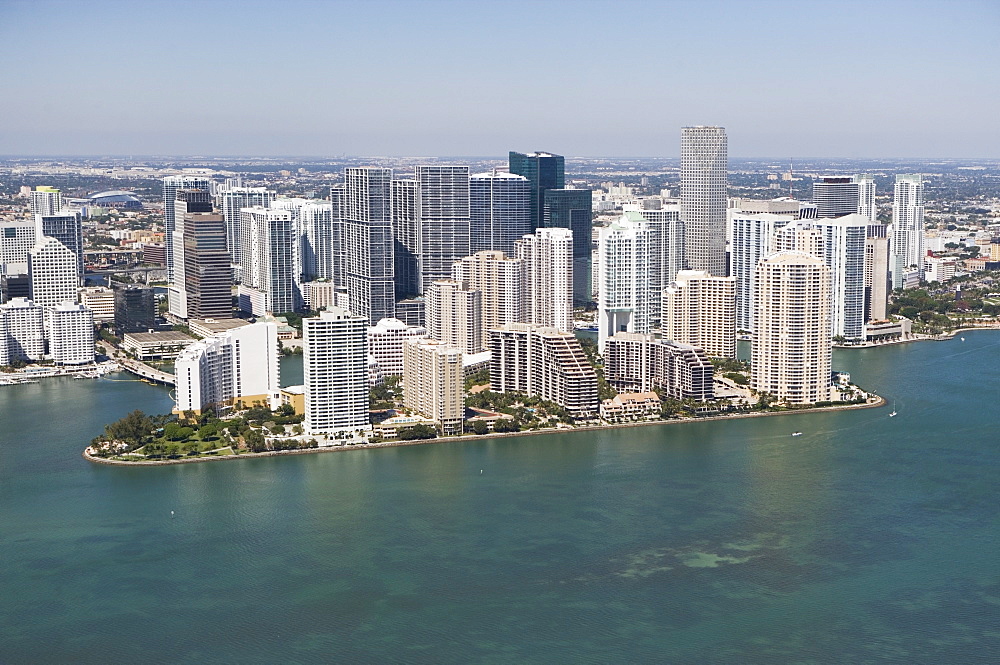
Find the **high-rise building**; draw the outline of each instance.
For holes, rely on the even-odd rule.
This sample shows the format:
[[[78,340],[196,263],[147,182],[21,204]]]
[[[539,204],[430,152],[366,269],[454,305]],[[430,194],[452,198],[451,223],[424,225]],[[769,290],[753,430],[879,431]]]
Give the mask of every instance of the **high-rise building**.
[[[229,330],[189,345],[179,353],[175,361],[176,401],[174,412],[192,411],[198,413],[210,408],[220,414],[225,407],[241,402],[247,406],[257,403],[275,409],[280,403],[280,343],[277,336],[277,325],[272,322],[258,322]]]
[[[520,392],[554,402],[564,408],[575,418],[589,418],[598,414],[599,404],[596,373],[588,361],[580,343],[573,333],[560,331],[553,328],[521,323],[514,323],[490,331],[490,389],[494,392]]]
[[[321,279],[330,280],[339,286],[343,280],[342,262],[343,258],[343,222],[339,215],[343,189],[338,189],[337,203],[308,203],[299,209],[301,281],[306,282]]]
[[[571,230],[573,237],[573,300],[578,303],[588,303],[592,301],[593,291],[591,283],[592,265],[592,194],[590,190],[574,189],[550,189],[545,192],[543,207],[543,227],[548,228],[563,228]]]
[[[922,274],[925,254],[924,243],[924,204],[922,175],[897,175],[895,185],[893,207],[893,227],[890,245],[890,266],[893,288],[901,288],[903,283],[903,274],[907,268],[914,268]]]
[[[368,328],[367,337],[369,354],[378,364],[383,376],[401,376],[403,372],[403,346],[407,340],[415,338],[422,338],[427,336],[427,329],[421,326],[411,326],[395,318],[381,319],[375,326]]]
[[[83,287],[78,292],[78,298],[80,303],[92,311],[95,323],[113,322],[115,314],[115,303],[114,290],[106,287]]]
[[[860,212],[861,204],[859,189],[859,183],[852,177],[825,177],[813,183],[813,202],[817,207],[817,218],[835,218]],[[871,186],[871,195],[874,196],[874,182]],[[871,206],[873,207],[875,201],[872,197]]]
[[[683,270],[678,272],[675,280],[663,291],[662,338],[701,348],[711,357],[736,357],[735,277],[724,277],[712,276],[706,271]]]
[[[761,260],[757,267],[751,361],[751,388],[760,393],[766,393],[788,404],[812,404],[830,399],[832,352],[830,314],[830,270],[819,257],[802,252],[782,251]]]
[[[239,288],[240,309],[256,316],[292,312],[298,308],[299,290],[295,267],[296,232],[292,213],[286,210],[251,207],[241,210],[241,226],[250,232],[251,242],[243,254],[244,266],[243,281]]]
[[[482,295],[480,291],[468,288],[463,283],[452,280],[439,280],[431,283],[425,295],[426,309],[426,325],[429,337],[460,349],[469,355],[483,352]]]
[[[880,321],[887,319],[887,311],[889,284],[889,240],[885,233],[885,227],[880,225],[881,234],[872,234],[870,226],[865,242],[865,321]]]
[[[54,307],[50,312],[49,337],[49,349],[53,362],[57,365],[77,365],[95,362],[94,314],[85,306],[69,302],[65,302]]]
[[[462,350],[433,339],[410,338],[403,344],[404,364],[402,379],[404,407],[439,423],[445,435],[462,433],[464,418],[464,380],[463,355]]]
[[[37,186],[29,195],[30,210],[32,215],[57,215],[61,213],[62,209],[62,196],[60,190],[49,186]]]
[[[76,270],[78,280],[82,280],[84,272],[83,251],[83,240],[82,225],[80,213],[61,213],[49,215],[36,214],[35,219],[36,226],[35,233],[36,240],[43,236],[53,237],[74,253],[77,266]]]
[[[469,166],[434,166],[422,165],[415,168],[415,177],[417,184],[417,246],[414,250],[420,276],[419,293],[424,293],[432,282],[450,278],[452,263],[470,254],[470,231]]]
[[[482,340],[488,340],[488,330],[497,327],[522,320],[521,302],[523,291],[523,260],[515,258],[506,258],[502,251],[487,251],[475,253],[453,264],[452,279],[465,285],[468,289],[481,291],[482,319]]]
[[[657,389],[671,399],[690,399],[705,401],[714,399],[714,367],[703,349],[693,346],[656,338],[650,334],[619,332],[606,341],[604,358],[604,375],[609,384],[621,391],[645,392]]]
[[[34,247],[29,251],[28,264],[28,271],[30,282],[30,298],[35,304],[45,308],[52,308],[65,302],[76,303],[79,285],[77,255],[55,238],[40,236]]]
[[[35,221],[16,220],[12,221],[0,221],[0,276],[26,274],[28,253],[36,241],[36,225]]]
[[[550,189],[563,189],[565,185],[565,160],[563,156],[544,152],[521,153],[510,151],[509,156],[509,172],[524,177],[529,181],[530,217],[532,231],[543,226],[545,193]]]
[[[342,431],[368,430],[370,426],[369,418],[368,357],[366,338],[368,323],[367,316],[357,316],[342,308],[333,307],[321,312],[318,317],[303,319],[303,359],[305,390],[305,431],[310,434],[327,434]]]
[[[44,359],[45,349],[44,309],[28,299],[17,297],[0,306],[0,365],[6,365],[16,360],[31,362]]]
[[[215,318],[229,318],[233,317],[232,296],[232,273],[229,254],[226,244],[226,228],[224,215],[212,213],[186,213],[183,218],[183,230],[184,248],[183,253],[186,302],[186,313],[188,318],[198,319]]]
[[[417,189],[417,180],[411,179],[394,179],[391,183],[391,212],[393,236],[395,294],[398,301],[418,295],[420,289],[420,276],[417,252],[418,238]]]
[[[210,191],[211,184],[208,178],[198,176],[179,175],[165,177],[162,182],[165,245],[167,250],[167,261],[168,281],[173,283],[174,260],[173,253],[173,236],[175,220],[175,204],[177,191],[181,189],[198,189],[206,191]]]
[[[652,310],[659,308],[660,294],[653,292],[650,287],[650,233],[648,224],[638,214],[631,212],[599,230],[597,278],[598,284],[598,309],[597,320],[599,349],[603,352],[605,341],[617,332],[649,333],[651,329]]]
[[[852,214],[835,219],[819,219],[809,222],[822,232],[821,257],[831,271],[831,335],[850,341],[863,341],[865,336],[864,328],[865,318],[865,243],[870,220],[861,214]]]
[[[523,322],[551,327],[564,332],[573,331],[573,239],[571,230],[558,228],[539,228],[533,234],[524,236],[515,243],[516,257],[523,262],[523,273],[521,307],[521,318]]]
[[[684,245],[686,268],[696,270],[706,270],[713,275],[722,276],[726,275],[725,237],[728,175],[727,139],[724,127],[708,126],[683,127],[681,137],[681,218],[684,223],[685,240]]]
[[[212,213],[212,199],[209,191],[205,189],[176,189],[173,212],[173,230],[170,235],[170,251],[169,258],[172,262],[172,268],[168,271],[171,276],[171,282],[168,288],[168,312],[177,319],[188,319],[187,304],[186,275],[185,271],[187,264],[184,254],[185,246],[185,223],[190,215]]]
[[[680,205],[663,205],[655,209],[641,209],[637,206],[627,204],[623,207],[624,215],[636,220],[636,212],[647,224],[650,233],[649,268],[650,289],[655,293],[662,293],[663,289],[673,281],[678,271],[684,269],[684,228],[680,218]],[[658,308],[654,308],[652,319],[652,327],[660,327],[660,314]]]
[[[353,167],[345,169],[345,220],[347,260],[347,286],[351,312],[368,319],[373,326],[381,318],[392,318],[395,314],[394,258],[391,191],[392,169],[372,167]]]
[[[244,187],[237,185],[228,185],[220,187],[217,195],[218,205],[225,219],[227,238],[227,246],[229,250],[231,262],[239,268],[240,274],[243,266],[242,255],[243,248],[250,244],[248,232],[242,228],[241,209],[251,207],[260,207],[269,208],[275,197],[275,193],[263,187]],[[236,277],[241,280],[241,274]]]
[[[156,328],[157,305],[153,289],[136,285],[128,285],[116,288],[114,295],[114,316],[115,328],[119,335],[127,333],[142,333]]]
[[[772,241],[775,231],[791,223],[796,219],[796,215],[746,211],[741,209],[730,211],[728,216],[730,228],[730,269],[729,274],[735,278],[736,331],[748,332],[752,330],[752,321],[754,284],[757,263],[772,250]]]
[[[529,181],[523,176],[494,169],[490,172],[481,173],[470,176],[470,253],[491,250],[513,256],[515,241],[523,235],[531,233],[531,190]]]
[[[870,174],[858,174],[853,177],[853,182],[858,186],[858,206],[857,213],[865,217],[872,223],[877,223],[877,216],[878,210],[875,201],[875,197],[876,185],[874,177]]]

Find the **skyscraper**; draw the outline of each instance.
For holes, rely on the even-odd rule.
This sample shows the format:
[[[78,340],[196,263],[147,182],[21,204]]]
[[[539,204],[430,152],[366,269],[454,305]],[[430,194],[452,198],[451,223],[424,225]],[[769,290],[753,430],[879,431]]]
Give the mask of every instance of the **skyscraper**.
[[[287,210],[253,207],[241,209],[241,226],[249,231],[251,242],[245,249],[243,259],[245,264],[243,281],[239,288],[240,310],[257,315],[291,312],[297,309],[300,297],[295,268],[295,247],[297,238],[292,213]]]
[[[758,262],[771,251],[772,238],[775,231],[796,220],[794,215],[746,212],[739,210],[734,210],[729,212],[729,223],[731,231],[730,258],[730,275],[735,277],[736,326],[738,331],[748,332],[752,330],[753,320],[752,316],[754,301],[754,281]]]
[[[14,298],[0,306],[0,365],[6,365],[17,359],[31,362],[43,359],[45,350],[44,309],[41,306],[25,298]]]
[[[62,209],[62,196],[60,190],[49,186],[37,186],[34,190],[30,192],[30,210],[32,215],[57,215],[61,213]]]
[[[422,165],[416,167],[415,176],[417,183],[417,216],[418,244],[415,250],[420,277],[419,293],[423,293],[431,283],[437,280],[450,278],[452,263],[470,254],[469,166],[452,166]]]
[[[351,312],[367,319],[372,326],[380,319],[395,317],[394,258],[391,191],[392,169],[373,167],[352,167],[345,170],[346,191],[345,221],[347,260],[347,286]]]
[[[681,218],[684,223],[685,242],[684,247],[686,268],[697,270],[706,270],[713,275],[722,276],[726,275],[725,231],[726,222],[728,162],[727,155],[727,139],[724,127],[708,126],[683,127],[681,137]]]
[[[518,238],[531,232],[531,190],[529,181],[523,176],[496,170],[470,176],[470,253],[489,250],[501,251],[510,256],[514,255],[514,244]]]
[[[638,209],[626,203],[623,213],[633,219],[636,212],[647,223],[650,233],[649,271],[650,287],[654,293],[662,293],[663,289],[673,281],[678,271],[684,268],[684,228],[680,218],[680,205],[665,205],[657,209]],[[652,326],[658,328],[660,321],[660,311],[654,309]]]
[[[817,207],[817,218],[834,218],[858,213],[861,207],[861,201],[859,191],[859,182],[850,177],[825,177],[813,183],[813,202]],[[873,198],[874,192],[874,184],[872,180],[870,189],[866,183],[866,196],[870,193]],[[866,203],[866,209],[873,207],[874,202],[872,197],[871,203]]]
[[[173,262],[170,272],[172,276],[168,292],[168,312],[178,319],[188,319],[185,269],[187,264],[184,256],[185,242],[184,231],[185,221],[189,215],[212,212],[211,195],[206,189],[176,189],[173,210],[173,230],[170,236],[170,258]]]
[[[219,206],[225,219],[227,238],[227,246],[229,250],[231,262],[240,267],[240,273],[243,267],[242,254],[243,248],[250,243],[246,233],[242,228],[240,211],[247,207],[260,207],[269,208],[275,197],[275,193],[263,187],[244,187],[243,186],[223,186],[218,193]],[[242,279],[241,273],[236,279]]]
[[[521,153],[510,151],[509,156],[509,171],[514,174],[520,175],[528,179],[531,211],[530,216],[532,231],[543,225],[545,192],[550,189],[561,189],[565,187],[565,169],[563,156],[544,152]]]
[[[73,252],[55,238],[41,236],[29,252],[28,271],[30,282],[30,298],[36,305],[50,309],[65,302],[76,303],[79,284],[77,269],[77,257]]]
[[[115,328],[119,336],[129,333],[137,333],[146,332],[156,327],[157,306],[153,289],[136,285],[123,285],[115,288],[114,299],[114,318]]]
[[[180,175],[165,177],[162,182],[164,227],[167,258],[168,281],[173,283],[173,274],[174,266],[172,234],[174,230],[176,193],[178,189],[198,189],[210,191],[210,180],[200,176],[192,176]]]
[[[890,263],[893,288],[901,288],[903,284],[903,273],[906,268],[915,268],[922,274],[925,256],[924,243],[924,205],[922,176],[918,174],[912,175],[897,175],[894,190],[893,213],[893,227],[890,250],[891,254]]]
[[[368,324],[367,317],[357,316],[342,308],[330,307],[317,317],[303,319],[303,360],[305,391],[305,431],[310,434],[326,434],[344,431],[369,429],[369,399],[366,333]]]
[[[398,301],[417,295],[420,290],[420,278],[417,251],[418,240],[417,205],[417,181],[411,178],[391,180],[391,211],[393,238],[395,295]]]
[[[650,230],[647,223],[637,213],[627,213],[610,225],[599,229],[597,278],[598,282],[598,312],[597,319],[599,348],[603,351],[606,340],[618,332],[649,333],[651,328],[651,311],[659,307],[660,294],[651,292],[649,277]]]
[[[663,291],[662,338],[701,348],[709,357],[736,357],[735,293],[735,277],[712,276],[706,271],[685,271],[678,272],[675,280]]]
[[[572,257],[573,239],[571,230],[558,228],[539,228],[532,234],[524,236],[515,243],[516,256],[523,261],[521,316],[523,322],[546,326],[565,332],[573,332],[573,264]]]
[[[426,326],[429,337],[461,349],[464,353],[474,354],[482,352],[484,347],[482,316],[482,295],[480,291],[468,288],[463,283],[452,280],[439,280],[431,283],[426,292]]]
[[[782,251],[767,257],[758,264],[755,282],[755,301],[751,361],[751,387],[760,393],[767,393],[788,404],[812,404],[830,399],[832,353],[830,315],[830,271],[821,258],[800,252]]]
[[[501,251],[480,251],[453,264],[452,279],[465,284],[469,289],[481,291],[483,342],[488,339],[488,330],[510,323],[521,321],[522,313],[523,275],[523,260],[516,258],[506,258]]]
[[[876,184],[873,176],[869,174],[858,174],[853,177],[853,182],[857,184],[858,190],[858,205],[857,214],[864,215],[872,224],[877,223],[877,208],[875,202],[875,198]]]
[[[65,212],[50,214],[35,214],[36,231],[36,239],[44,236],[53,237],[73,252],[76,258],[78,279],[82,279],[84,274],[82,221],[79,213],[72,213]]]
[[[342,201],[342,189],[337,189],[336,201],[332,203],[311,203],[304,205],[299,209],[300,257],[301,281],[306,282],[318,279],[332,280],[339,287],[342,281],[343,237],[343,224],[339,214]]]
[[[13,221],[0,221],[0,276],[11,275],[21,275],[27,273],[27,260],[29,251],[36,241],[36,222],[32,220],[15,220]]]
[[[53,308],[50,313],[49,346],[53,362],[58,365],[76,365],[94,362],[95,356],[93,312],[82,305],[70,302],[64,302]]]
[[[590,190],[574,189],[550,189],[545,192],[543,207],[543,227],[548,228],[563,228],[571,230],[573,238],[573,256],[574,302],[579,303],[588,303],[592,301],[593,291],[591,283],[592,265],[592,194]]]
[[[184,270],[187,317],[195,319],[219,318],[232,318],[232,272],[229,253],[226,244],[227,233],[224,215],[212,213],[186,213],[183,220],[184,256]]]
[[[411,338],[402,345],[404,355],[402,381],[404,407],[440,423],[443,434],[461,434],[464,420],[464,380],[463,355],[461,350],[435,339]]]

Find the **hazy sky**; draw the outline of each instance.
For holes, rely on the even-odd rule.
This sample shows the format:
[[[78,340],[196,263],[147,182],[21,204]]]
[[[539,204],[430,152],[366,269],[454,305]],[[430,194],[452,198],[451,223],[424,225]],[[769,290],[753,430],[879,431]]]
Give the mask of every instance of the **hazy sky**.
[[[509,150],[547,150],[571,156],[678,156],[680,126],[695,124],[725,125],[732,157],[1000,157],[1000,0],[711,2],[505,0],[229,1],[0,0],[0,154],[422,155],[433,156],[503,155]]]

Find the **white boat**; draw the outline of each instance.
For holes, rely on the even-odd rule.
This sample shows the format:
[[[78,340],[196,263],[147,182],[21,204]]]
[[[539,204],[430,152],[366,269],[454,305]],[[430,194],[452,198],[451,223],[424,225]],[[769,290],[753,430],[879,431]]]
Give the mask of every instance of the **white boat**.
[[[964,337],[960,337],[960,339],[963,343],[965,340],[965,338]]]
[[[802,432],[798,431],[800,432],[794,432],[790,435],[794,437],[795,437],[803,435],[802,434]]]

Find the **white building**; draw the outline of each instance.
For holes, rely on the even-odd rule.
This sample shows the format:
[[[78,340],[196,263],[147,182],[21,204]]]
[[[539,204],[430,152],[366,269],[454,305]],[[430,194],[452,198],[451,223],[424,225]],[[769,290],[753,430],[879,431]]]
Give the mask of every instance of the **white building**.
[[[29,193],[30,210],[32,215],[55,215],[60,213],[63,207],[61,191],[52,187],[44,186],[39,186]]]
[[[736,330],[748,332],[752,329],[752,319],[754,284],[757,263],[765,256],[772,252],[773,232],[796,220],[797,214],[779,214],[764,212],[754,212],[753,208],[745,211],[743,207],[728,211],[728,218],[730,242],[730,274],[735,280]]]
[[[375,326],[367,328],[368,353],[376,360],[383,376],[401,376],[403,372],[403,351],[404,343],[409,339],[427,337],[427,329],[420,326],[410,326],[394,317],[380,320]]]
[[[36,241],[44,236],[55,238],[74,253],[76,260],[76,269],[78,281],[82,279],[84,273],[82,224],[80,214],[75,212],[64,212],[48,215],[35,214],[35,233]]]
[[[678,272],[684,268],[684,226],[680,219],[680,205],[662,205],[655,209],[644,209],[639,206],[627,205],[623,208],[625,216],[636,220],[636,212],[648,225],[650,237],[649,260],[650,289],[655,293],[659,293],[674,280]],[[652,318],[652,327],[658,327],[660,320],[660,311],[654,307]]]
[[[76,255],[64,245],[53,237],[41,236],[29,253],[28,264],[30,283],[30,298],[37,305],[47,308],[52,308],[65,302],[76,302],[79,283]]]
[[[681,182],[680,186],[681,212],[685,236],[684,247],[686,268],[706,271],[714,275],[725,275],[726,266],[725,243],[725,230],[728,180],[727,137],[724,127],[710,126],[682,127],[681,142]]]
[[[573,331],[573,237],[570,229],[558,228],[539,228],[532,234],[524,236],[515,242],[516,257],[523,262],[523,274],[521,308],[521,321],[555,328],[566,332]]]
[[[303,359],[305,387],[305,431],[310,434],[327,434],[346,431],[370,430],[369,414],[368,357],[366,338],[368,323],[367,317],[357,316],[342,308],[332,307],[320,313],[318,317],[303,319]]]
[[[428,335],[432,338],[458,348],[469,354],[480,353],[484,348],[482,317],[482,295],[480,291],[468,288],[463,283],[453,280],[438,280],[430,284],[425,295],[425,318]]]
[[[301,280],[305,282],[320,279],[329,280],[339,286],[343,281],[343,221],[340,215],[340,206],[332,203],[313,203],[304,204],[299,210],[299,237]]]
[[[858,188],[858,205],[857,214],[864,216],[869,222],[873,224],[877,223],[877,215],[878,211],[875,201],[876,184],[873,176],[869,174],[859,174],[854,176],[853,180],[856,184]]]
[[[901,288],[903,284],[903,276],[907,268],[915,268],[919,274],[923,274],[925,257],[924,240],[924,204],[922,175],[897,175],[894,192],[892,233],[890,245],[890,270],[893,276],[892,283],[894,288]]]
[[[188,410],[199,413],[208,408],[219,409],[240,402],[247,406],[259,403],[273,409],[280,405],[280,368],[279,364],[280,346],[277,335],[277,325],[271,322],[260,322],[232,329],[189,345],[178,354],[175,363],[176,397],[175,412],[180,413]]]
[[[634,213],[628,213],[599,231],[596,277],[598,284],[598,314],[597,319],[599,348],[603,351],[606,339],[619,332],[649,333],[651,329],[652,310],[659,307],[659,295],[650,289],[650,233],[648,224]]]
[[[823,261],[815,255],[792,251],[781,251],[761,261],[757,268],[751,362],[751,388],[761,393],[767,393],[788,404],[811,404],[830,399],[832,378],[831,363],[832,359],[830,270]]]
[[[235,185],[219,187],[217,191],[217,205],[222,211],[225,220],[227,232],[227,246],[230,252],[231,261],[238,269],[237,279],[242,280],[242,255],[243,247],[249,244],[249,235],[243,230],[241,212],[242,208],[257,207],[269,208],[275,197],[275,193],[263,187],[244,187]]]
[[[52,360],[57,365],[80,365],[94,362],[95,355],[94,334],[94,318],[91,310],[82,305],[67,302],[56,306],[50,311],[49,335],[49,349]]]
[[[464,418],[464,384],[463,355],[461,350],[433,339],[410,338],[404,343],[404,368],[402,377],[403,401],[406,408],[439,423],[444,434],[461,434]]]
[[[241,224],[250,236],[249,244],[244,247],[242,275],[243,281],[239,289],[241,309],[256,316],[296,311],[299,298],[299,289],[295,266],[296,242],[295,226],[292,213],[287,210],[252,207],[241,210]]]
[[[0,221],[0,276],[26,274],[27,270],[28,253],[36,241],[36,225],[33,221],[15,220],[13,221]]]
[[[957,269],[957,259],[954,257],[929,257],[925,259],[924,270],[924,280],[929,283],[934,282],[943,283],[955,276]]]
[[[683,270],[678,272],[675,280],[663,292],[662,335],[664,339],[701,348],[709,357],[736,357],[735,277],[724,277],[712,276],[706,271]]]
[[[42,307],[25,298],[15,298],[0,306],[0,365],[5,365],[16,359],[32,362],[43,359],[45,350],[44,311]]]

